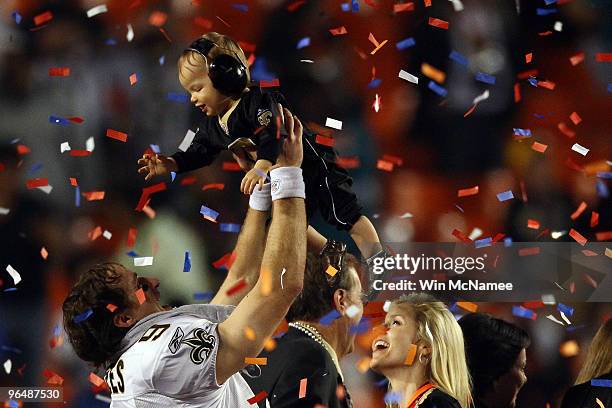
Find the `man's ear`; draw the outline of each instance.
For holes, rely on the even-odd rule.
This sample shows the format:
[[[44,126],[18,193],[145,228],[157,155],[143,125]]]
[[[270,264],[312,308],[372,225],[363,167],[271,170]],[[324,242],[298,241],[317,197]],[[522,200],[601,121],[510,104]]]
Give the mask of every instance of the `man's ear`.
[[[129,315],[125,313],[120,313],[122,314],[115,315],[113,318],[113,322],[117,327],[121,327],[126,328],[130,327],[135,323],[134,318]]]
[[[343,316],[346,310],[350,306],[348,296],[348,292],[344,289],[337,289],[334,293],[333,298],[333,302],[332,306]]]

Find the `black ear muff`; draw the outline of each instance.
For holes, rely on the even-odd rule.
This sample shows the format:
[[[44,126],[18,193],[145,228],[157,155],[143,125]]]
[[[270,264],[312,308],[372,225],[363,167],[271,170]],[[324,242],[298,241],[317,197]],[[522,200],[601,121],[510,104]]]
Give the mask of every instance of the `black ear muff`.
[[[220,54],[213,59],[209,65],[209,76],[214,87],[221,93],[227,96],[236,97],[241,95],[247,85],[247,75],[246,68],[239,59],[227,54]]]

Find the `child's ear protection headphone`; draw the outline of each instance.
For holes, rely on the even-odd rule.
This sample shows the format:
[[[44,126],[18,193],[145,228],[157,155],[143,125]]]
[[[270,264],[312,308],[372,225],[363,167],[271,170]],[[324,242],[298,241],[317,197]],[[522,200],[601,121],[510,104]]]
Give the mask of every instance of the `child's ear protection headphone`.
[[[214,87],[222,94],[229,97],[239,97],[247,86],[247,69],[243,63],[237,57],[227,54],[221,54],[209,60],[208,54],[213,47],[217,46],[214,42],[205,38],[199,38],[190,44],[186,50],[193,51],[204,57],[208,67],[208,75]]]

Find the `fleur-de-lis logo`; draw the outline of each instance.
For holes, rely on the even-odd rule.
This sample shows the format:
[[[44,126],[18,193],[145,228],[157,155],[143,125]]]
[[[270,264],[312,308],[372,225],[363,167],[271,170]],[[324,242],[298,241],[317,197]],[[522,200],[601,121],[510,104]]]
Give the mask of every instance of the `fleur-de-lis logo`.
[[[182,340],[181,344],[185,344],[192,348],[190,355],[191,360],[196,364],[201,364],[204,360],[208,358],[216,343],[216,338],[212,335],[207,333],[204,329],[199,328],[190,333],[193,336]],[[201,356],[204,352],[205,357]]]
[[[268,126],[270,122],[271,116],[272,118],[272,113],[271,111],[266,109],[266,110],[259,109],[257,115],[257,117],[258,121],[261,126]]]

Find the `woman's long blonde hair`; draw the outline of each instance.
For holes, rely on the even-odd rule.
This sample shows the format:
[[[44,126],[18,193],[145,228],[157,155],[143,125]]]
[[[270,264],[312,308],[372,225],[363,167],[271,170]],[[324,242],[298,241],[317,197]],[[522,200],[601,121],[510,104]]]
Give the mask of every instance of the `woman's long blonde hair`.
[[[402,308],[406,307],[411,310],[417,325],[417,338],[415,342],[423,342],[429,345],[432,351],[430,360],[429,379],[440,390],[456,399],[463,408],[468,408],[472,405],[471,382],[467,365],[462,331],[452,314],[443,303],[426,294],[411,294],[400,298],[392,303]]]
[[[612,319],[608,319],[599,329],[592,341],[589,347],[586,360],[576,380],[576,384],[580,384],[591,380],[591,379],[612,372]]]

